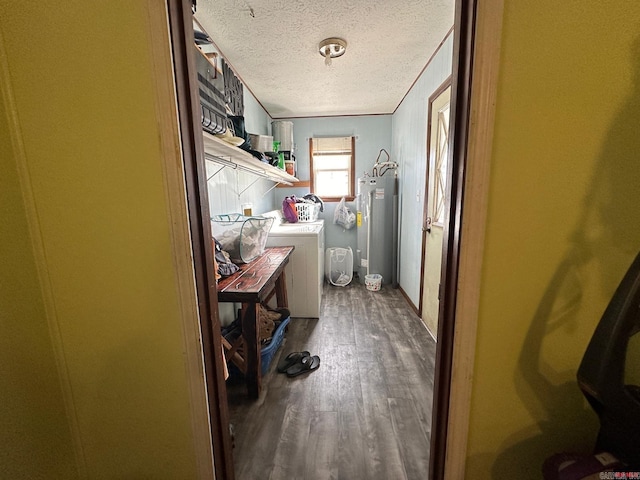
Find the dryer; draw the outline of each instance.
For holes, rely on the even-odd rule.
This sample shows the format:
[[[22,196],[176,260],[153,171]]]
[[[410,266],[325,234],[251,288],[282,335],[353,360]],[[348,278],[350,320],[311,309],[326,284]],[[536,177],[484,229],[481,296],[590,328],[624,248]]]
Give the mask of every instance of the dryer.
[[[278,223],[277,217],[268,236],[266,246],[296,246],[285,269],[286,283],[289,309],[292,317],[303,318],[319,318],[321,301],[324,279],[324,220],[302,223]]]

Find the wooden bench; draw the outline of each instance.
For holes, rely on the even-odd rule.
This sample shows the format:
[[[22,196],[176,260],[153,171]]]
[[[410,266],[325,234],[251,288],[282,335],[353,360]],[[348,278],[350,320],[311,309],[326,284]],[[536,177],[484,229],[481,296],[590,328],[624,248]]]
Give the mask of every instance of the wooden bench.
[[[275,294],[278,307],[288,307],[285,274],[285,267],[294,248],[293,246],[267,248],[262,255],[250,263],[239,265],[240,270],[231,276],[222,278],[217,285],[219,302],[237,302],[242,304],[240,318],[242,334],[233,344],[222,338],[226,358],[231,361],[245,374],[248,392],[250,398],[258,398],[262,387],[261,368],[261,347],[259,337],[259,310],[257,306],[261,303],[267,303]]]

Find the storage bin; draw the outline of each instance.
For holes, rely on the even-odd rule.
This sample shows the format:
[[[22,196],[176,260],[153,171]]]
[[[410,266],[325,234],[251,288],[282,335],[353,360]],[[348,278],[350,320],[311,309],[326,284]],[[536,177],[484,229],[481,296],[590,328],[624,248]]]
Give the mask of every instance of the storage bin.
[[[290,317],[286,317],[274,331],[270,343],[265,346],[261,349],[261,372],[263,376],[268,372],[270,365],[276,353],[282,344],[283,342],[286,328],[290,321]]]
[[[365,285],[367,290],[374,291],[379,291],[381,287],[382,277],[380,274],[369,274],[365,276]]]
[[[350,247],[345,248],[337,247],[331,247],[326,249],[325,262],[325,275],[328,282],[336,286],[346,286],[352,281],[353,273],[353,255]]]
[[[298,222],[310,222],[317,221],[320,209],[320,205],[317,203],[312,203],[300,202],[294,204],[298,215]]]
[[[273,218],[257,216],[245,216],[238,213],[218,215],[211,217],[211,224],[212,234],[220,243],[224,251],[228,252],[232,261],[236,263],[249,263],[263,253],[270,229],[273,223]]]
[[[273,149],[273,136],[261,135],[249,134],[251,144],[251,148],[259,152],[271,152]]]
[[[283,320],[274,331],[270,342],[261,348],[261,375],[264,376],[268,372],[273,359],[284,341],[285,333],[287,327],[290,321],[290,317],[288,317]],[[228,366],[230,377],[237,379],[244,376],[238,367],[233,362],[229,361]]]

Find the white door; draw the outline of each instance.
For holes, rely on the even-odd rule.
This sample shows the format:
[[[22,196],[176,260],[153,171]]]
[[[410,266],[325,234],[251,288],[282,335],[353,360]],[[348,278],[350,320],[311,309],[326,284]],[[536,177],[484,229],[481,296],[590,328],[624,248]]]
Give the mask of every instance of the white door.
[[[425,197],[425,211],[423,229],[423,266],[421,313],[422,318],[433,337],[437,337],[439,302],[439,295],[441,272],[443,232],[447,207],[445,199],[447,183],[447,169],[449,158],[449,118],[451,90],[450,86],[430,99],[429,110],[428,155],[427,190]]]

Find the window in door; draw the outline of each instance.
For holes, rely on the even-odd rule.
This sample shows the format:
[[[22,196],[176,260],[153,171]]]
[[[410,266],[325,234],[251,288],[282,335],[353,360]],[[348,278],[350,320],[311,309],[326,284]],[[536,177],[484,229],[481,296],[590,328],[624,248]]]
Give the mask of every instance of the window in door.
[[[449,114],[450,104],[449,103],[437,112],[437,120],[436,125],[437,131],[436,135],[434,175],[433,196],[433,210],[432,215],[434,224],[439,225],[444,225],[445,217],[445,201],[447,177],[448,159],[449,127]]]
[[[326,201],[337,201],[344,197],[348,200],[353,200],[355,188],[354,174],[355,168],[355,137],[318,137],[310,139],[310,185],[311,191]]]

